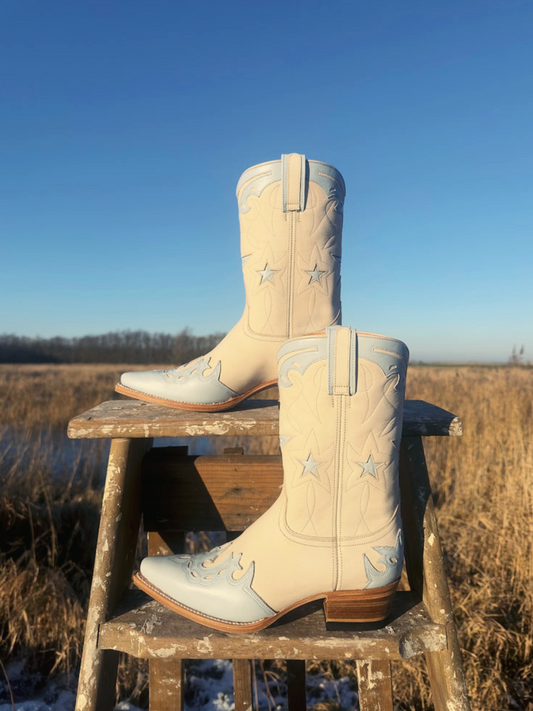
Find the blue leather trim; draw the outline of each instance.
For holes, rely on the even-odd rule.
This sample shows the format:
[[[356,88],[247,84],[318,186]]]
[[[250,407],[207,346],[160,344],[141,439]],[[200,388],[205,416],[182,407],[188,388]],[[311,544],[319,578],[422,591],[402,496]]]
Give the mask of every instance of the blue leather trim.
[[[305,193],[307,181],[312,181],[321,186],[327,196],[336,201],[335,208],[337,212],[342,213],[346,191],[345,182],[340,172],[330,165],[316,161],[308,160],[303,155],[304,163],[304,168],[301,175],[306,177],[301,181],[301,203],[305,207]],[[282,160],[276,160],[260,164],[247,169],[242,175],[238,182],[236,191],[240,212],[245,213],[249,211],[248,198],[252,195],[259,197],[265,188],[274,183],[282,180]]]
[[[277,354],[278,370],[278,379],[280,387],[290,387],[292,383],[288,375],[293,370],[303,374],[309,366],[321,359],[327,358],[328,375],[327,380],[328,394],[333,395],[335,366],[335,334],[344,326],[328,326],[325,336],[309,337],[289,340],[281,346]],[[357,391],[357,382],[359,362],[362,358],[371,361],[379,366],[386,377],[398,374],[405,379],[409,357],[409,352],[405,344],[400,341],[379,336],[358,334],[355,329],[350,328],[349,394],[354,395]]]
[[[290,387],[292,383],[288,376],[291,371],[295,371],[303,374],[309,366],[318,361],[327,357],[327,342],[325,338],[321,337],[311,338],[293,339],[282,345],[277,354],[278,368],[278,384],[282,387]]]
[[[121,377],[121,384],[135,391],[168,400],[191,404],[216,404],[225,402],[239,394],[220,382],[221,366],[220,360],[209,376],[203,376],[204,371],[210,366],[210,357],[204,356],[173,370],[165,371],[141,371],[124,373]]]
[[[360,336],[358,339],[358,344],[359,358],[363,358],[371,361],[377,364],[382,370],[384,374],[388,377],[398,372],[405,377],[409,358],[409,352],[404,343],[391,339]]]
[[[381,555],[377,562],[378,566],[384,566],[383,570],[376,568],[364,553],[364,567],[368,582],[365,586],[365,589],[385,586],[399,579],[401,575],[403,564],[403,538],[401,529],[397,533],[396,541],[394,546],[377,546],[372,549]]]
[[[234,574],[238,574],[243,570],[240,564],[241,554],[229,555],[221,562],[215,565],[211,565],[221,551],[220,547],[209,552],[196,555],[155,556],[144,559],[141,564],[141,574],[155,587],[178,603],[207,616],[235,623],[250,623],[273,616],[276,612],[265,603],[251,587],[255,571],[255,563],[251,563],[245,573],[240,578],[234,578]]]
[[[314,161],[308,161],[309,165],[309,180],[315,182],[321,186],[328,197],[336,200],[335,210],[339,213],[343,212],[344,201],[346,194],[346,189],[344,180],[340,172],[331,166]]]
[[[248,202],[248,198],[252,195],[259,197],[262,194],[263,190],[273,183],[281,181],[281,161],[277,160],[252,167],[245,171],[239,180],[236,191],[240,213],[244,214],[250,210]]]
[[[305,155],[301,155],[302,163],[301,172],[300,195],[300,200],[301,210],[305,209],[306,191],[306,185],[309,179],[309,167],[308,161],[306,161]]]

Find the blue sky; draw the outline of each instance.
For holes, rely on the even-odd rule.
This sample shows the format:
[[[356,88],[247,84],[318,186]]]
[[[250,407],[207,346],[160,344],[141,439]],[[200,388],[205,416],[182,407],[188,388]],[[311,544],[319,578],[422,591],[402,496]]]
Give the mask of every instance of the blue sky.
[[[196,334],[228,331],[240,316],[244,304],[235,185],[246,167],[295,151],[332,164],[342,172],[347,185],[342,263],[344,324],[404,339],[416,360],[507,360],[515,343],[533,361],[533,40],[533,3],[529,0],[364,1],[179,2],[175,0],[1,0],[0,5],[0,334],[77,336],[123,329],[176,332],[189,325]]]

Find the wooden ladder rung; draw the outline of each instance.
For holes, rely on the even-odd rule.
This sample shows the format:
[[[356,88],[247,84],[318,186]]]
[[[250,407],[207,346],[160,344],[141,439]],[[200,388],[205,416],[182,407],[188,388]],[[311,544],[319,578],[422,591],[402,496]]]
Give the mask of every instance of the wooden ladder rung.
[[[162,658],[287,659],[405,659],[424,652],[434,652],[446,649],[447,641],[444,627],[431,621],[423,603],[411,592],[397,592],[391,615],[384,625],[326,625],[323,610],[317,610],[301,618],[255,633],[229,635],[218,632],[188,620],[169,610],[140,591],[130,590],[123,598],[114,616],[99,627],[98,648],[118,650],[140,658]]]

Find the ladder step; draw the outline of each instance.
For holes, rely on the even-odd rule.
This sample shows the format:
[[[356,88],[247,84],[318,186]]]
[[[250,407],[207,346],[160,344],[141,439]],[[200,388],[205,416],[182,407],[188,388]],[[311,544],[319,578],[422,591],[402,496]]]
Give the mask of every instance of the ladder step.
[[[140,590],[130,590],[125,595],[112,619],[99,627],[98,648],[118,650],[140,658],[165,658],[286,659],[406,659],[426,651],[437,652],[447,648],[447,640],[444,626],[432,623],[423,604],[413,592],[403,591],[396,593],[390,616],[382,623],[361,625],[337,623],[326,625],[323,610],[318,609],[298,619],[271,627],[258,633],[231,635],[215,631],[181,617],[150,598]]]

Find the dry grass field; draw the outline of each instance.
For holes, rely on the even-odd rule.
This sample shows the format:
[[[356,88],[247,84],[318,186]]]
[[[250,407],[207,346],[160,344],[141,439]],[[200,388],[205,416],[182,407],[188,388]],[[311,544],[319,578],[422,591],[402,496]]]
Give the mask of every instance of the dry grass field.
[[[533,710],[533,368],[435,367],[413,366],[408,375],[408,397],[429,400],[463,417],[465,435],[461,438],[431,438],[425,444],[458,624],[473,711]],[[74,670],[79,663],[101,495],[101,478],[94,473],[105,461],[106,443],[76,442],[69,456],[58,463],[57,452],[66,423],[72,416],[112,396],[114,383],[124,368],[116,365],[0,366],[0,658],[5,666],[14,659],[24,659],[27,678]],[[399,709],[431,709],[422,662],[408,663],[395,669],[395,690]],[[146,698],[146,681],[143,665],[121,665],[121,690],[142,705]],[[335,676],[352,672],[348,665],[329,663],[324,671]],[[339,708],[330,703],[328,711]]]

